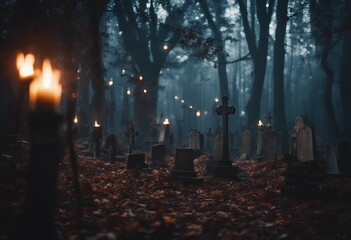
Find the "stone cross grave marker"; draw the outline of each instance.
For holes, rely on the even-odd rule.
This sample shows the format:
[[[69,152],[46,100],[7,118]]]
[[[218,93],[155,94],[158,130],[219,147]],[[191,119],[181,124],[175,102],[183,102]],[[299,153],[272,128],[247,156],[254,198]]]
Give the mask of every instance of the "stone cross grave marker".
[[[197,176],[195,171],[194,170],[194,156],[193,154],[194,150],[190,148],[176,148],[175,165],[173,170],[171,170],[171,177],[182,180],[193,182],[199,182],[203,180],[202,178],[198,177]]]
[[[248,130],[244,130],[240,135],[240,153],[241,155],[245,155],[247,156],[251,155],[251,147],[252,141],[251,143],[252,137],[251,132]]]
[[[311,127],[304,125],[303,120],[303,118],[298,118],[295,125],[296,135],[296,148],[297,160],[300,161],[309,161],[314,160],[314,148],[315,148],[314,144],[314,140],[313,131]]]
[[[222,156],[220,160],[224,165],[231,165],[231,163],[229,153],[228,131],[228,115],[236,113],[235,112],[235,107],[228,107],[228,98],[227,96],[223,96],[222,99],[222,105],[215,109],[217,115],[222,115],[223,117],[223,145]]]
[[[248,177],[240,171],[238,167],[233,165],[233,163],[230,158],[229,152],[228,131],[228,115],[235,113],[235,107],[228,107],[228,97],[224,96],[222,98],[222,105],[216,108],[216,113],[223,116],[223,132],[222,136],[223,142],[222,153],[219,161],[208,160],[206,166],[206,172],[216,177],[231,179],[244,179]]]
[[[128,137],[128,154],[131,154],[133,152],[134,148],[135,139],[134,141],[135,136],[138,136],[138,131],[135,131],[134,126],[135,125],[131,124],[130,125],[127,132],[125,134],[126,137]]]

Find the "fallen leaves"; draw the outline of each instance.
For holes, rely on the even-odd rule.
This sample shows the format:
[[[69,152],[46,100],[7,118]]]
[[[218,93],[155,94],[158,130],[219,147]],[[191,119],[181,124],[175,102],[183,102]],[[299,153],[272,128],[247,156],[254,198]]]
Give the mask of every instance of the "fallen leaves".
[[[232,181],[210,177],[205,174],[206,155],[202,155],[194,161],[195,171],[205,179],[203,183],[194,185],[172,180],[168,178],[171,169],[174,164],[174,157],[167,158],[168,167],[142,171],[125,169],[125,164],[121,162],[109,163],[90,157],[78,156],[81,188],[83,203],[82,207],[83,221],[82,231],[85,239],[276,239],[333,238],[351,238],[351,232],[348,227],[351,217],[350,202],[339,200],[327,202],[311,202],[288,199],[280,197],[280,189],[284,182],[285,163],[281,161],[270,161],[258,162],[254,160],[235,161],[236,163],[250,178],[244,181]],[[15,153],[5,152],[1,154],[0,169],[0,193],[0,214],[10,220],[5,224],[0,224],[0,238],[16,227],[15,222],[21,218],[25,189],[25,180],[28,158],[24,158],[25,151]],[[58,177],[58,197],[57,224],[61,228],[63,239],[79,239],[75,213],[75,203],[70,162],[66,158],[60,165]],[[342,179],[321,183],[323,188],[332,188],[337,184],[337,194],[346,193],[351,185],[350,181]]]

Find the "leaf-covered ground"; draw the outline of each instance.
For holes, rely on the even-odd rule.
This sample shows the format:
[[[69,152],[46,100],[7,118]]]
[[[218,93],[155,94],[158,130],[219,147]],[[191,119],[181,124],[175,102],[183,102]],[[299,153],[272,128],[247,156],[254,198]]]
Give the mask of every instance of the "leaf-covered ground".
[[[59,166],[58,187],[58,202],[56,218],[56,227],[59,237],[63,239],[142,239],[351,239],[351,200],[346,197],[351,188],[351,181],[341,178],[328,180],[320,184],[336,189],[334,200],[324,201],[314,201],[290,199],[281,196],[281,188],[285,180],[284,175],[286,164],[283,160],[258,162],[254,160],[236,161],[237,165],[250,177],[245,181],[233,181],[211,177],[204,174],[206,156],[203,155],[195,160],[195,170],[199,177],[203,177],[203,182],[194,184],[186,183],[169,178],[174,162],[174,157],[167,157],[168,167],[150,169],[142,171],[125,169],[125,163],[121,162],[110,163],[92,157],[78,156],[82,204],[81,208],[83,220],[81,230],[79,235],[76,213],[76,206],[70,162],[67,156]],[[28,143],[18,145],[1,147],[0,172],[0,239],[11,239],[15,237],[22,218],[28,158]]]

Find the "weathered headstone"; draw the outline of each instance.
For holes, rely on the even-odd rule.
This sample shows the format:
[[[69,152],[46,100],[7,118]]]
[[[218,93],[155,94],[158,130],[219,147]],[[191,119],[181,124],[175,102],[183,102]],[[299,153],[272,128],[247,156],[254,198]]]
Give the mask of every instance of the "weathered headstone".
[[[230,158],[229,152],[228,129],[228,114],[235,114],[235,107],[228,107],[228,97],[224,96],[222,98],[222,105],[216,108],[216,113],[223,116],[223,143],[222,154],[219,160],[220,161],[212,162],[209,159],[209,164],[206,164],[206,171],[212,175],[216,177],[228,178],[233,179],[242,179],[247,177],[240,171],[238,167],[233,165],[233,163]]]
[[[315,160],[315,156],[314,155],[315,151],[314,140],[314,134],[312,128],[303,124],[302,126],[300,120],[297,121],[298,125],[295,125],[297,130],[296,135],[296,150],[297,160],[300,161],[310,161]]]
[[[164,144],[157,144],[152,146],[151,158],[152,162],[152,166],[157,166],[164,165],[165,158],[166,152],[166,145]]]
[[[194,150],[200,150],[200,132],[196,129],[191,129],[189,133],[189,148],[190,148]]]
[[[197,176],[195,171],[194,170],[194,162],[193,149],[189,148],[177,148],[176,151],[175,161],[175,165],[173,170],[171,170],[171,177],[191,182],[199,182],[203,180],[202,178],[198,177]]]
[[[252,144],[251,140],[252,136],[250,131],[248,130],[244,130],[240,135],[240,154],[243,155],[250,156],[251,154],[251,144]]]
[[[191,129],[189,133],[189,148],[193,149],[194,151],[194,156],[196,157],[200,155],[203,149],[204,136],[196,129]]]
[[[335,148],[330,146],[327,146],[326,153],[326,166],[327,174],[333,175],[337,175],[340,174],[337,161],[337,153]]]
[[[215,138],[214,147],[214,160],[215,160],[219,161],[222,155],[223,145],[223,139],[222,134],[217,134]]]
[[[148,168],[148,166],[145,162],[145,153],[135,153],[131,154],[127,154],[127,161],[126,168],[129,169],[143,169]]]

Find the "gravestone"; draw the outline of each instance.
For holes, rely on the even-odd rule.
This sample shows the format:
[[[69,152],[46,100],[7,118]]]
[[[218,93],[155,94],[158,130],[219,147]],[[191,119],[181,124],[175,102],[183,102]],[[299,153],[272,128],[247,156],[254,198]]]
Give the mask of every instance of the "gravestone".
[[[228,115],[235,113],[235,107],[228,107],[228,97],[224,96],[222,98],[222,105],[216,108],[216,113],[223,116],[223,131],[222,136],[223,142],[222,153],[219,161],[214,161],[208,160],[206,167],[206,172],[216,177],[226,178],[233,179],[243,179],[248,177],[240,171],[238,167],[233,165],[233,163],[230,158],[229,152],[228,129]]]
[[[200,148],[200,132],[196,129],[191,129],[189,133],[189,148],[193,149],[194,150],[199,150]]]
[[[148,168],[148,166],[145,162],[145,153],[135,153],[131,154],[127,154],[127,161],[126,168],[129,169],[144,169]]]
[[[326,153],[326,166],[327,174],[332,175],[337,175],[340,173],[339,170],[337,160],[337,153],[335,148],[330,146],[327,146]]]
[[[215,160],[219,161],[222,155],[223,143],[223,139],[222,134],[217,134],[215,138],[214,147],[214,160]]]
[[[193,149],[189,148],[176,148],[175,161],[175,165],[173,170],[171,170],[171,177],[174,178],[187,181],[190,182],[200,182],[204,179],[197,176],[194,170],[194,160]]]
[[[250,131],[248,130],[244,130],[240,135],[240,153],[241,155],[250,156],[251,154],[251,147],[252,141],[251,143],[252,136]]]
[[[321,199],[327,197],[319,186],[319,182],[325,179],[326,175],[325,168],[322,168],[315,159],[315,145],[313,132],[312,128],[306,125],[301,117],[297,117],[294,124],[293,135],[295,135],[296,141],[296,157],[297,161],[292,161],[288,162],[285,174],[285,181],[281,191],[283,196],[302,199]]]
[[[157,145],[153,145],[152,148],[151,154],[152,166],[164,166],[165,164],[166,146],[165,144],[155,144]]]
[[[315,153],[314,138],[314,134],[312,128],[308,126],[304,125],[300,125],[300,121],[299,120],[296,135],[296,152],[297,160],[300,161],[310,161],[315,160]]]
[[[189,148],[193,149],[194,151],[194,156],[196,157],[200,155],[201,155],[203,147],[203,143],[204,139],[203,134],[201,137],[201,133],[196,129],[191,129],[189,133]]]
[[[266,134],[263,145],[263,155],[264,155],[266,159],[274,160],[276,159],[277,151],[277,139],[274,133],[275,132],[270,131],[266,133]]]

